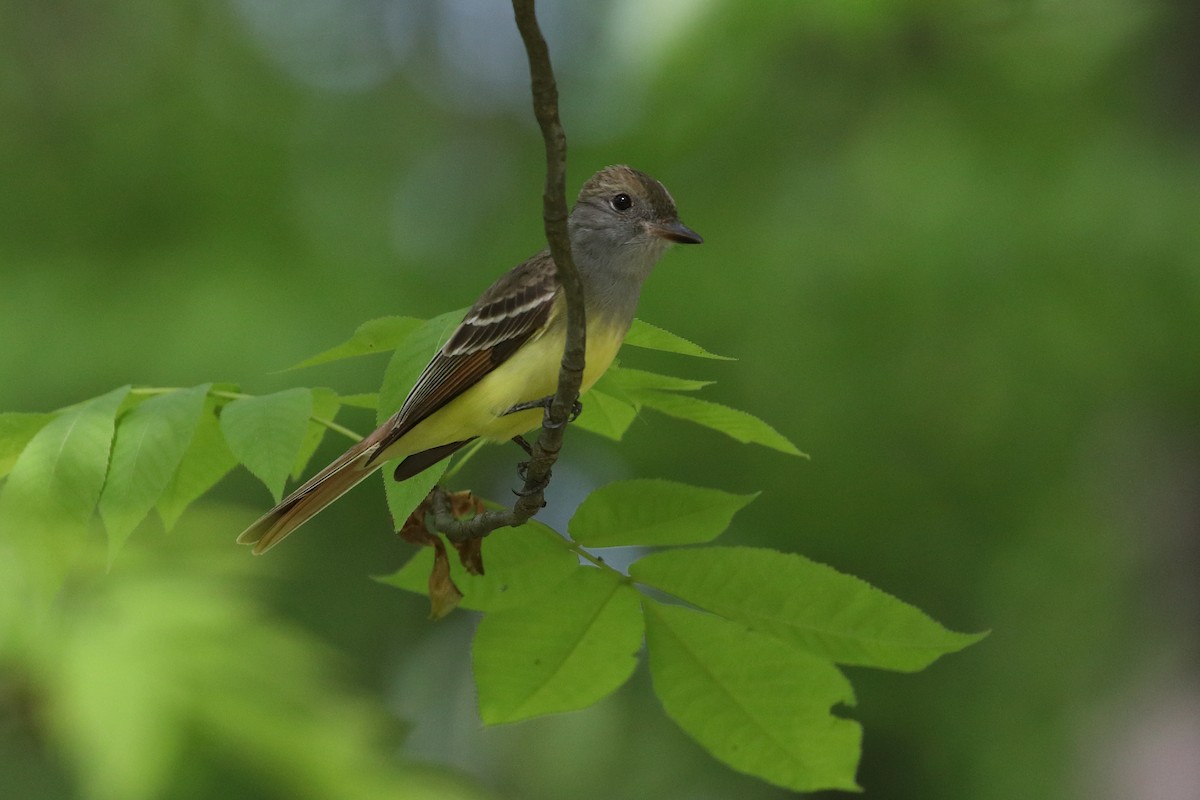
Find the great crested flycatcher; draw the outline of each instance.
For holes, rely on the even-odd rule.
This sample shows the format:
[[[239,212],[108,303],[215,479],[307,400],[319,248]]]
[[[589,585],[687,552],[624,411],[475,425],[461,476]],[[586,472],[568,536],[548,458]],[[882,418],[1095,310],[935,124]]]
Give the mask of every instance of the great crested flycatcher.
[[[542,410],[530,406],[555,392],[566,332],[566,304],[551,255],[544,249],[497,280],[473,305],[452,335],[428,364],[398,412],[260,518],[238,537],[238,543],[253,544],[255,554],[263,553],[381,466],[385,461],[403,459],[395,472],[395,480],[402,481],[428,468],[477,437],[498,441],[509,440],[540,426]],[[659,181],[627,166],[616,165],[597,172],[584,185],[568,220],[572,254],[583,284],[586,322],[586,363],[580,392],[586,392],[610,366],[633,320],[642,284],[670,243],[702,243],[702,237],[681,223],[672,197]]]

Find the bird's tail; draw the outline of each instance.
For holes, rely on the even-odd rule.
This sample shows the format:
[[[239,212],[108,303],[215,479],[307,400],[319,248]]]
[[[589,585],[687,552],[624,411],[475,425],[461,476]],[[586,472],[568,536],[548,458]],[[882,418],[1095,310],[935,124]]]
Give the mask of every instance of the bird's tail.
[[[253,553],[259,555],[265,552],[371,474],[381,465],[380,461],[370,462],[371,451],[356,446],[331,464],[291,494],[240,534],[237,541],[242,544],[254,544]]]

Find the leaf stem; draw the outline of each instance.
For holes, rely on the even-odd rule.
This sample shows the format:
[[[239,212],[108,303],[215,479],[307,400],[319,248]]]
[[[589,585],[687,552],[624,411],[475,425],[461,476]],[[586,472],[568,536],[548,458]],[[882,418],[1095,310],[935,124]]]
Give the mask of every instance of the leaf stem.
[[[309,415],[310,420],[355,441],[359,441],[364,437],[353,430],[341,425],[330,419]],[[146,396],[154,396],[179,391],[180,387],[136,387],[130,390],[130,394]],[[210,389],[208,395],[228,400],[248,399],[255,396],[250,394],[216,389]]]
[[[626,575],[610,565],[601,557],[594,555],[572,539],[568,537],[563,537],[564,542],[566,543],[569,550],[581,558],[600,568],[610,572],[620,577],[623,582],[632,582],[630,578]]]
[[[316,423],[324,426],[330,430],[341,434],[351,439],[356,442],[361,440],[364,437],[353,430],[339,424],[332,420],[310,415],[310,420]]]

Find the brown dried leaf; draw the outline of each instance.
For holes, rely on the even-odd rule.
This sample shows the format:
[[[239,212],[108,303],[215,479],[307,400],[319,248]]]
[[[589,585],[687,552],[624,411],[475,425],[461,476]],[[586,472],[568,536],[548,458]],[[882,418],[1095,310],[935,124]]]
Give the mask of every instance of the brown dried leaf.
[[[482,539],[473,538],[465,541],[450,541],[459,554],[460,561],[469,574],[476,575],[484,575],[484,569],[482,554]],[[448,495],[449,504],[452,515],[457,519],[471,518],[485,511],[484,504],[469,491],[455,492]]]
[[[451,512],[456,519],[472,518],[477,515],[483,513],[485,509],[483,502],[477,498],[469,491],[462,491],[447,494]]]
[[[474,538],[462,542],[454,541],[450,542],[457,551],[462,565],[470,575],[485,575],[482,557],[482,546],[483,540]]]
[[[432,512],[434,493],[439,490],[435,487],[413,511],[397,531],[401,538],[415,545],[435,548],[434,562],[428,582],[428,593],[431,604],[430,617],[436,620],[444,617],[457,607],[463,596],[451,577],[448,553],[440,537],[430,532],[426,524],[426,516]]]
[[[449,561],[446,548],[440,539],[432,536],[435,550],[434,564],[429,579],[429,596],[431,604],[430,618],[436,620],[443,618],[456,608],[463,597],[461,592],[451,578]]]
[[[438,537],[430,532],[425,524],[426,516],[431,513],[435,488],[411,513],[397,532],[405,541],[422,546],[436,546],[439,541]]]

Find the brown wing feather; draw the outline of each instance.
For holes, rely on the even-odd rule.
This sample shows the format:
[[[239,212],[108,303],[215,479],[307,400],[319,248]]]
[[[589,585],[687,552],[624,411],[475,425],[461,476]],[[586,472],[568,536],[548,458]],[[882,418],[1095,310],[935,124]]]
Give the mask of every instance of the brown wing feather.
[[[543,251],[501,278],[480,297],[443,348],[445,355],[456,355],[489,348],[528,331],[537,316],[542,321],[558,290],[554,264],[547,251]]]
[[[366,462],[367,467],[392,444],[423,420],[461,394],[510,357],[515,351],[543,328],[550,314],[559,290],[554,264],[548,253],[543,251],[515,268],[495,282],[468,311],[461,323],[423,371],[402,407],[376,434],[382,434],[378,447]]]

